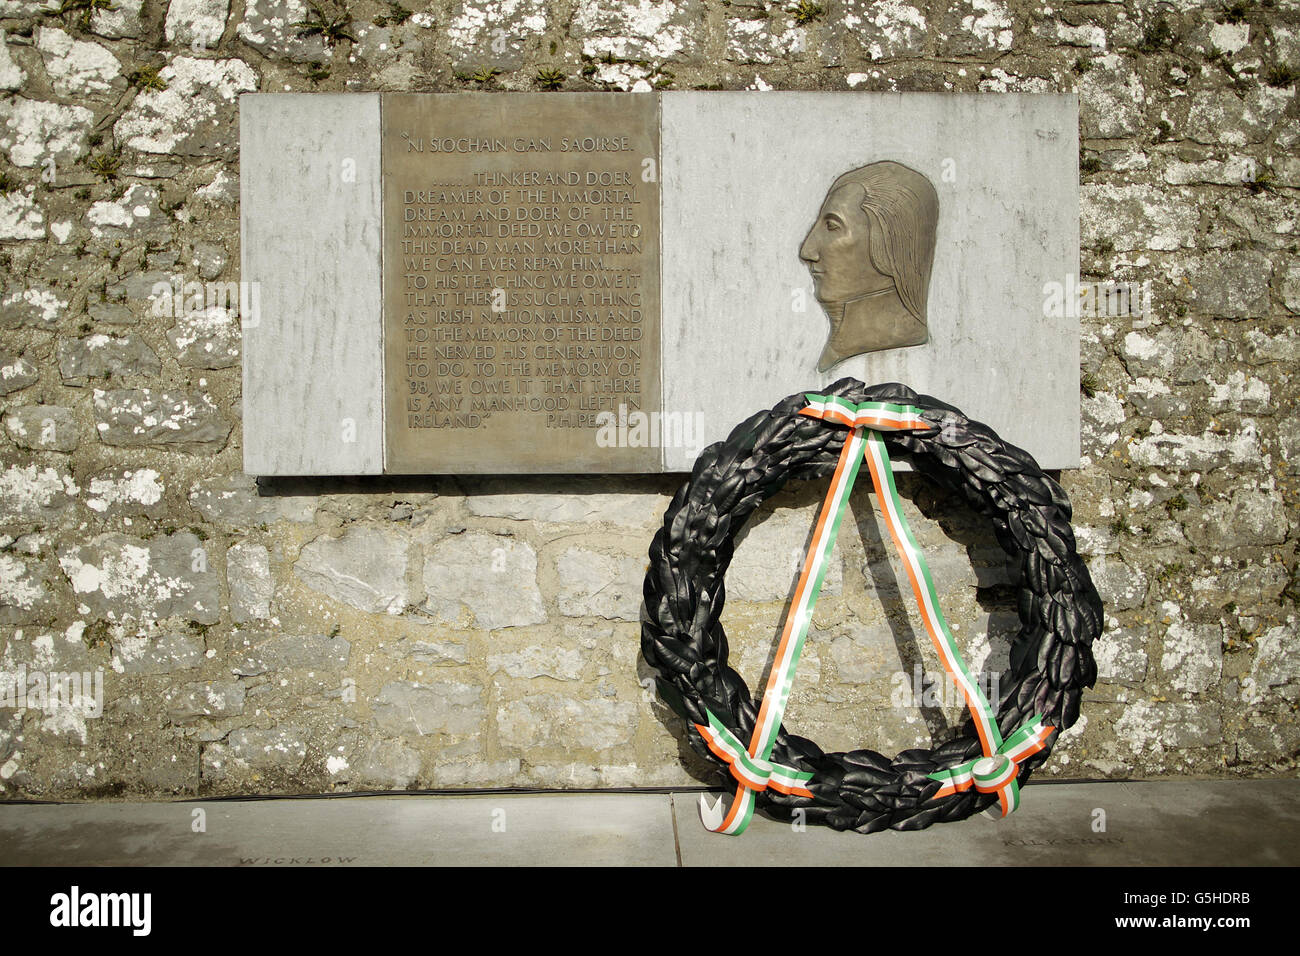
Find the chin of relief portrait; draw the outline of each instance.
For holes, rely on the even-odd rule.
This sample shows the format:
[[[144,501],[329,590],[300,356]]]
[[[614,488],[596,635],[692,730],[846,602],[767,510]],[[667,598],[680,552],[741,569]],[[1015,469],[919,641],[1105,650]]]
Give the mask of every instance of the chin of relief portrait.
[[[928,340],[927,301],[938,217],[938,195],[927,177],[899,163],[885,160],[848,171],[832,182],[815,220],[798,252],[811,273],[815,294],[831,323],[828,338],[817,364],[822,373],[845,359],[868,352],[925,344]]]

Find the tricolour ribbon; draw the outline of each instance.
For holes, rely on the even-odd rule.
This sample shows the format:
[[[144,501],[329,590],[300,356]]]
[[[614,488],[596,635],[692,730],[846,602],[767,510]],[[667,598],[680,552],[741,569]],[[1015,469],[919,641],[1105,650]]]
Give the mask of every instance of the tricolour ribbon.
[[[708,723],[695,725],[712,751],[729,765],[738,785],[731,805],[724,818],[721,797],[711,807],[705,797],[700,797],[700,813],[707,830],[734,835],[742,833],[752,817],[755,804],[754,793],[769,786],[781,790],[789,780],[792,789],[782,791],[811,797],[805,786],[812,774],[772,764],[769,760],[781,724],[814,605],[821,592],[835,539],[847,508],[849,495],[863,460],[865,426],[854,429],[845,442],[829,490],[818,517],[812,541],[803,564],[748,748],[742,748],[733,734],[722,732],[725,728],[713,713],[706,711]]]
[[[997,793],[1002,803],[1002,815],[1006,816],[1020,805],[1019,788],[1016,781],[1020,762],[1043,749],[1056,728],[1043,723],[1042,715],[1036,715],[1027,723],[1007,737],[993,755],[974,759],[930,775],[944,784],[934,798],[947,796],[973,788],[982,793]]]
[[[869,429],[907,430],[933,427],[921,418],[919,409],[887,403],[853,404],[833,396],[808,396],[811,404],[800,412],[849,426],[853,429],[845,441],[802,568],[748,748],[740,748],[740,741],[710,712],[706,712],[708,723],[695,725],[714,754],[727,763],[738,783],[735,796],[724,818],[721,798],[712,806],[701,796],[701,816],[707,829],[732,835],[742,833],[751,819],[755,803],[754,794],[769,787],[786,793],[812,797],[806,786],[813,774],[769,762],[770,755],[778,734],[815,603],[820,595],[830,558],[867,445]]]
[[[701,731],[712,752],[731,766],[733,774],[742,785],[750,790],[761,791],[770,787],[783,793],[811,797],[812,793],[805,787],[814,774],[751,756],[741,741],[709,711],[709,727]]]
[[[700,815],[708,830],[734,835],[742,833],[752,817],[757,792],[770,788],[784,793],[812,797],[807,785],[813,774],[770,762],[815,603],[821,592],[830,557],[861,464],[865,457],[892,538],[903,560],[927,630],[947,672],[963,694],[977,730],[985,756],[929,775],[944,784],[935,798],[971,788],[998,794],[1004,817],[1019,805],[1018,763],[1043,748],[1054,729],[1037,717],[1003,740],[993,710],[965,664],[940,609],[937,593],[930,572],[903,514],[882,432],[933,428],[917,407],[883,402],[852,403],[836,396],[807,394],[809,404],[799,413],[852,429],[846,439],[800,575],[748,748],[711,712],[706,710],[708,723],[694,725],[713,753],[728,764],[739,785],[724,817],[721,798],[712,806],[701,796]]]
[[[940,608],[937,591],[930,570],[904,516],[883,437],[875,429],[870,433],[866,453],[868,467],[892,539],[901,557],[927,631],[945,669],[963,695],[980,740],[984,756],[973,761],[968,775],[953,772],[967,768],[965,764],[929,775],[945,784],[934,797],[938,798],[974,786],[981,792],[997,792],[1004,817],[1019,807],[1018,771],[1021,760],[1041,750],[1055,729],[1036,716],[1004,741],[993,709],[966,664]],[[855,424],[864,417],[888,415],[888,421],[909,423],[894,428],[934,427],[920,419],[920,410],[909,406],[886,405],[883,412],[876,409],[881,403],[854,404],[832,396],[808,395],[809,405],[800,413],[839,423],[849,419]]]

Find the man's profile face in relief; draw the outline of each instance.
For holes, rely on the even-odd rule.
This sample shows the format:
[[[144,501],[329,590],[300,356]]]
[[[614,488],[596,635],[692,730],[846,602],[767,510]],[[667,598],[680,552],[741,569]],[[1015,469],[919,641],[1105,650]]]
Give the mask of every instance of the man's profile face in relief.
[[[799,248],[799,256],[811,273],[815,293],[830,322],[829,336],[817,366],[821,372],[850,357],[872,351],[920,345],[928,342],[927,297],[938,222],[938,195],[927,177],[895,161],[880,161],[843,173],[830,187],[815,220]]]
[[[815,294],[819,301],[829,303],[842,302],[893,287],[893,279],[877,270],[871,259],[871,224],[862,207],[864,191],[861,185],[850,183],[834,191],[826,198],[816,220],[801,245],[800,258],[806,263],[813,278]]]

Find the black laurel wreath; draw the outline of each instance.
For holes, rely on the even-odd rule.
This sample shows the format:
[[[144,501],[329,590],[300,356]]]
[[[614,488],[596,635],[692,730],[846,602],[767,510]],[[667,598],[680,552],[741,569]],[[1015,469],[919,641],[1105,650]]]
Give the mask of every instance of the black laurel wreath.
[[[1011,647],[1010,676],[996,710],[1000,729],[1006,736],[1037,713],[1062,731],[1077,722],[1083,688],[1093,686],[1097,674],[1091,647],[1103,624],[1101,599],[1076,551],[1068,497],[1027,452],[1004,442],[987,426],[967,419],[958,409],[896,383],[871,386],[847,377],[820,391],[854,402],[885,401],[916,406],[936,427],[928,431],[882,433],[891,456],[909,460],[917,471],[960,495],[977,511],[992,518],[999,543],[1009,555],[1021,625]],[[739,424],[725,441],[708,446],[698,458],[688,481],[675,494],[650,548],[641,647],[665,703],[692,724],[707,724],[706,707],[743,741],[751,739],[758,706],[743,678],[728,665],[728,642],[720,620],[725,598],[724,576],[733,556],[735,537],[756,508],[792,479],[815,479],[832,475],[849,429],[797,414],[807,403],[802,391]],[[870,833],[884,829],[913,830],[966,818],[997,802],[997,796],[971,790],[932,800],[941,785],[927,774],[983,755],[969,715],[958,737],[932,750],[908,749],[891,759],[869,749],[827,754],[810,740],[780,730],[770,759],[812,773],[812,798],[760,791],[757,805],[788,817],[798,807],[807,822]],[[1048,757],[1058,733],[1045,749],[1022,762],[1018,778],[1021,786]],[[723,767],[691,725],[688,741],[702,756]]]

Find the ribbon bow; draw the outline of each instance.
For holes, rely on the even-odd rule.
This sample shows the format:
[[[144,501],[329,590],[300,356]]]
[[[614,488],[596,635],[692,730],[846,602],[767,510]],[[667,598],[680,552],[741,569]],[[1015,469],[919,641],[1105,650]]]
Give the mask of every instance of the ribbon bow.
[[[972,788],[998,794],[1004,817],[1019,806],[1019,762],[1043,749],[1054,730],[1037,716],[1003,740],[995,713],[966,665],[940,609],[937,591],[927,565],[904,516],[882,432],[932,429],[917,407],[884,402],[853,403],[837,396],[806,394],[808,404],[799,414],[850,427],[806,556],[748,748],[711,712],[706,710],[707,724],[694,725],[712,752],[728,764],[738,784],[730,810],[723,817],[721,797],[712,807],[702,795],[699,810],[707,829],[732,835],[743,832],[752,816],[756,792],[771,788],[787,794],[813,797],[807,786],[814,774],[769,761],[813,610],[822,587],[831,552],[861,464],[865,459],[892,538],[904,564],[928,632],[947,672],[963,693],[985,756],[929,775],[943,784],[933,800]]]
[[[712,752],[730,766],[732,774],[741,786],[756,791],[761,791],[770,787],[783,793],[808,797],[814,796],[805,786],[814,774],[810,772],[805,772],[750,755],[741,741],[710,711],[706,710],[709,726],[696,725]]]
[[[1044,748],[1055,728],[1044,723],[1042,715],[1037,715],[1005,739],[992,755],[977,758],[929,775],[933,779],[941,781],[944,786],[933,796],[937,799],[973,788],[982,793],[997,793],[1004,817],[1020,805],[1020,790],[1017,780],[1020,762]]]

